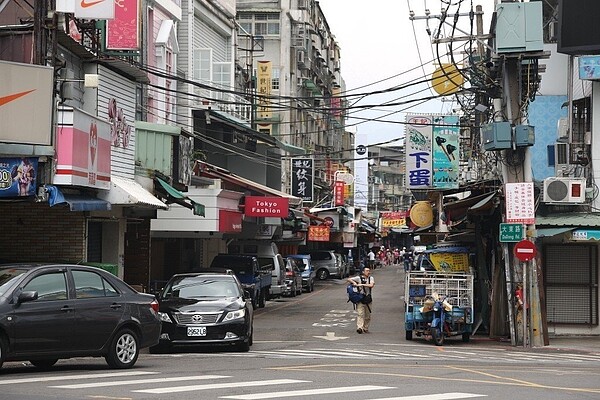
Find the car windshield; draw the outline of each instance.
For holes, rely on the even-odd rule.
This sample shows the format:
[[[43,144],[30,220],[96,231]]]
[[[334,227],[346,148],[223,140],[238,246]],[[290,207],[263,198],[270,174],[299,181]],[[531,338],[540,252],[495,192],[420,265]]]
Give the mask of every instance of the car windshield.
[[[11,286],[12,281],[28,271],[26,269],[14,268],[2,268],[0,271],[0,296],[4,295],[5,291]]]
[[[331,254],[327,252],[319,252],[317,253],[311,253],[312,260],[314,261],[331,260]]]
[[[215,297],[240,297],[239,289],[233,280],[226,280],[202,277],[184,277],[174,281],[166,287],[163,293],[163,298],[192,298]]]

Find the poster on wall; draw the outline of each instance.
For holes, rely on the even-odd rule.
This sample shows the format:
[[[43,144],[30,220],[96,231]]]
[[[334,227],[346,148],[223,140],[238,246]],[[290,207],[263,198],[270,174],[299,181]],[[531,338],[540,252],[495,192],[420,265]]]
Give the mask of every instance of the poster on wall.
[[[432,172],[432,118],[428,115],[407,115],[406,134],[405,138],[406,146],[406,186],[411,189],[424,188],[429,188],[433,185]]]
[[[36,194],[37,186],[37,177],[38,159],[27,157],[25,158],[0,158],[0,197],[19,197],[32,196]]]
[[[433,186],[436,188],[451,189],[458,188],[459,168],[459,135],[460,131],[459,124],[459,118],[455,115],[448,115],[446,116],[436,116],[432,118],[434,123],[433,130]]]

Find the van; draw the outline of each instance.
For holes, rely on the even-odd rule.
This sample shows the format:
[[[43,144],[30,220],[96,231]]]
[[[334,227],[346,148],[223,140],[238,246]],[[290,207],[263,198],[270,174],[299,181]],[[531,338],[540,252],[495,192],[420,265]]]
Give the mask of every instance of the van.
[[[285,261],[279,252],[276,244],[268,241],[248,240],[239,240],[229,244],[228,249],[230,253],[248,254],[256,256],[262,270],[270,270],[272,278],[269,297],[281,297],[286,292],[285,273]]]
[[[313,265],[316,270],[316,275],[319,280],[325,280],[334,275],[342,280],[345,274],[345,269],[340,265],[340,261],[333,250],[315,250],[309,252]]]

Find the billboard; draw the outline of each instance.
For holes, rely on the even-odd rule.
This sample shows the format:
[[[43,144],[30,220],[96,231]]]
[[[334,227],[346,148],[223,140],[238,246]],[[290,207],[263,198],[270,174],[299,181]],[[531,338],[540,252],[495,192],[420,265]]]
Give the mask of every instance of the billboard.
[[[0,158],[0,197],[19,197],[32,196],[36,194],[37,184],[37,178],[38,158],[25,157],[23,158]]]
[[[114,12],[114,18],[108,21],[106,33],[106,48],[110,50],[139,50],[139,5],[138,0],[121,0],[115,3]]]
[[[454,115],[442,116],[434,117],[433,136],[433,187],[438,188],[451,189],[458,188],[459,168],[459,137],[460,129],[458,116]]]
[[[0,61],[0,111],[0,141],[7,143],[42,145],[51,145],[53,98],[53,67],[33,65]]]
[[[433,186],[432,171],[432,125],[433,121],[431,115],[409,115],[406,116],[406,133],[405,137],[406,157],[406,186],[411,189],[426,189]]]

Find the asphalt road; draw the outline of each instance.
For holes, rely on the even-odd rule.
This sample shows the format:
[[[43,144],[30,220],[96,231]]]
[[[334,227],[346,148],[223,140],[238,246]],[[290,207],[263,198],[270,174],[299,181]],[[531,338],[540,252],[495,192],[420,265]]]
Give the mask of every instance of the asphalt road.
[[[142,354],[135,368],[124,371],[109,370],[102,359],[85,358],[60,361],[52,371],[41,372],[26,363],[6,363],[0,374],[0,399],[121,399],[264,399],[279,398],[302,399],[345,399],[350,398],[392,400],[409,399],[432,400],[480,398],[495,399],[600,399],[600,354],[559,351],[529,351],[481,339],[464,344],[459,338],[448,340],[444,346],[437,347],[427,340],[406,341],[403,328],[403,271],[397,267],[387,267],[373,272],[376,283],[374,292],[373,317],[370,333],[360,335],[355,332],[355,315],[352,305],[346,302],[344,282],[336,279],[318,283],[316,292],[268,302],[266,307],[256,311],[254,345],[249,353],[204,349],[188,349],[171,354],[159,355]]]

